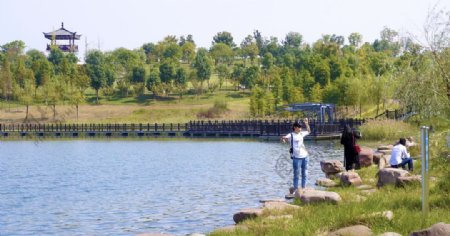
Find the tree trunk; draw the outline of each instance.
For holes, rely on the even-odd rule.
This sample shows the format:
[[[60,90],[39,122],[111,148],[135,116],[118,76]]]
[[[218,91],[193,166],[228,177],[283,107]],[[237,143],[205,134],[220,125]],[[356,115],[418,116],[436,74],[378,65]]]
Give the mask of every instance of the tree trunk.
[[[28,119],[29,109],[29,104],[26,104],[26,114],[25,121],[29,120]]]
[[[99,104],[99,91],[100,90],[96,89],[96,104]]]
[[[76,116],[78,122],[79,114],[79,106],[80,105],[76,104]]]
[[[55,121],[56,117],[56,104],[51,105],[53,106],[53,121]]]

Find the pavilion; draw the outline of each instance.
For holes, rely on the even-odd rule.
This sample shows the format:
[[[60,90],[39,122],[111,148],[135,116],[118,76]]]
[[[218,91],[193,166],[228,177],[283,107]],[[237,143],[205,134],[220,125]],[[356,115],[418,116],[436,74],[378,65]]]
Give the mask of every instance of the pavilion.
[[[335,104],[313,103],[303,103],[299,104],[289,104],[287,108],[284,109],[291,112],[304,112],[308,118],[317,119],[318,122],[322,123],[329,122],[333,122],[335,119]]]
[[[77,32],[72,32],[64,28],[64,23],[61,23],[61,28],[57,30],[47,33],[43,33],[45,37],[46,38],[52,41],[51,42],[51,43],[47,45],[46,51],[50,51],[53,46],[54,46],[58,47],[61,51],[73,53],[78,52],[78,45],[75,44],[75,40],[80,40],[81,35],[77,34],[75,33]]]

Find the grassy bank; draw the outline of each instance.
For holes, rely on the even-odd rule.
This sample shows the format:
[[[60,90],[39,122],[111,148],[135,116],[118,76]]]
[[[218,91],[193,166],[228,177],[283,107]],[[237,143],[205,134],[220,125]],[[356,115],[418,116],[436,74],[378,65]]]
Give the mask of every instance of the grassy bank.
[[[222,90],[212,95],[206,93],[202,95],[184,95],[182,99],[173,96],[169,97],[162,97],[155,99],[146,95],[145,96],[130,98],[120,98],[108,100],[102,98],[99,105],[94,105],[89,103],[79,104],[78,119],[75,106],[67,104],[58,104],[56,107],[56,115],[53,119],[54,112],[51,106],[40,104],[33,105],[29,107],[29,117],[28,122],[35,123],[51,123],[55,122],[68,123],[183,123],[192,120],[207,119],[200,115],[207,113],[218,101],[226,104],[227,109],[212,119],[223,119],[232,120],[247,119],[251,118],[249,114],[249,92],[243,91]],[[0,107],[0,123],[23,123],[26,115],[26,107],[16,104],[3,104]]]
[[[450,153],[447,140],[450,134],[448,129],[434,131],[430,136],[430,177],[431,175],[429,202],[430,210],[427,218],[423,221],[421,209],[421,188],[420,184],[403,187],[387,186],[377,189],[373,194],[366,194],[354,187],[339,186],[327,189],[337,193],[342,197],[342,201],[339,205],[327,204],[316,204],[308,205],[296,200],[294,204],[299,205],[301,209],[279,212],[271,212],[265,211],[262,217],[245,221],[239,225],[235,231],[215,231],[210,234],[214,236],[231,235],[315,235],[336,230],[344,227],[363,224],[370,228],[375,235],[387,232],[395,232],[408,236],[411,232],[426,228],[438,222],[450,223]],[[418,133],[418,127],[411,128],[408,124],[391,124],[381,123],[378,127],[383,130],[363,130],[370,138],[368,142],[362,144],[368,146],[389,141],[388,145],[400,136],[406,136],[412,133]],[[357,170],[365,185],[376,187],[378,166]],[[390,221],[381,216],[368,216],[372,214],[389,210],[393,212],[393,219]],[[288,215],[292,215],[292,218],[269,219],[268,215]],[[420,174],[421,163],[417,160],[415,164],[415,174]],[[384,128],[391,129],[398,128],[397,132],[386,132]],[[380,132],[387,136],[378,136]],[[375,141],[375,136],[382,139]]]

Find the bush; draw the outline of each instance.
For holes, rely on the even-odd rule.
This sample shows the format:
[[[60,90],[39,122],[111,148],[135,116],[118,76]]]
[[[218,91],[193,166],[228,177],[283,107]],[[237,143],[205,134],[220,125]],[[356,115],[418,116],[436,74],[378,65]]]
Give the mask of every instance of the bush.
[[[206,110],[201,110],[197,115],[198,118],[205,118],[209,119],[216,118],[220,117],[221,115],[227,111],[228,111],[227,104],[225,101],[221,101],[217,100],[216,102],[215,100],[214,106],[205,111]]]

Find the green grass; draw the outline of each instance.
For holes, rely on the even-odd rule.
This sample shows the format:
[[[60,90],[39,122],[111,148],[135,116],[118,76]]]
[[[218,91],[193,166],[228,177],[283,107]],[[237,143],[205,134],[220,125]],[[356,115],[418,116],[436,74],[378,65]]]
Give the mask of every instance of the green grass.
[[[413,136],[418,137],[418,127],[405,122],[393,120],[370,120],[358,128],[362,134],[364,140],[372,140],[391,141],[397,140],[401,137],[406,137]]]
[[[315,235],[321,232],[327,232],[339,229],[344,227],[361,224],[368,226],[373,231],[375,235],[390,231],[406,235],[414,231],[422,229],[438,222],[450,222],[450,205],[442,197],[439,191],[436,191],[436,184],[434,181],[432,190],[430,194],[430,211],[427,219],[422,224],[421,199],[421,189],[419,185],[408,186],[404,188],[397,188],[393,186],[386,186],[371,195],[369,195],[365,201],[358,202],[354,199],[356,195],[364,196],[359,190],[353,187],[344,187],[342,186],[331,188],[330,191],[334,191],[339,193],[343,200],[339,205],[327,204],[317,204],[305,205],[299,202],[295,202],[302,207],[295,211],[292,219],[285,219],[269,220],[264,217],[268,215],[267,212],[261,217],[243,222],[242,225],[246,226],[249,230],[238,230],[234,232],[213,232],[210,234],[215,236],[228,235]],[[363,180],[364,184],[375,185],[368,180],[376,178],[377,167],[370,167],[358,171]],[[373,213],[387,211],[389,210],[394,213],[393,221],[389,221],[383,217],[379,216],[367,216]],[[282,212],[278,214],[287,214]]]

